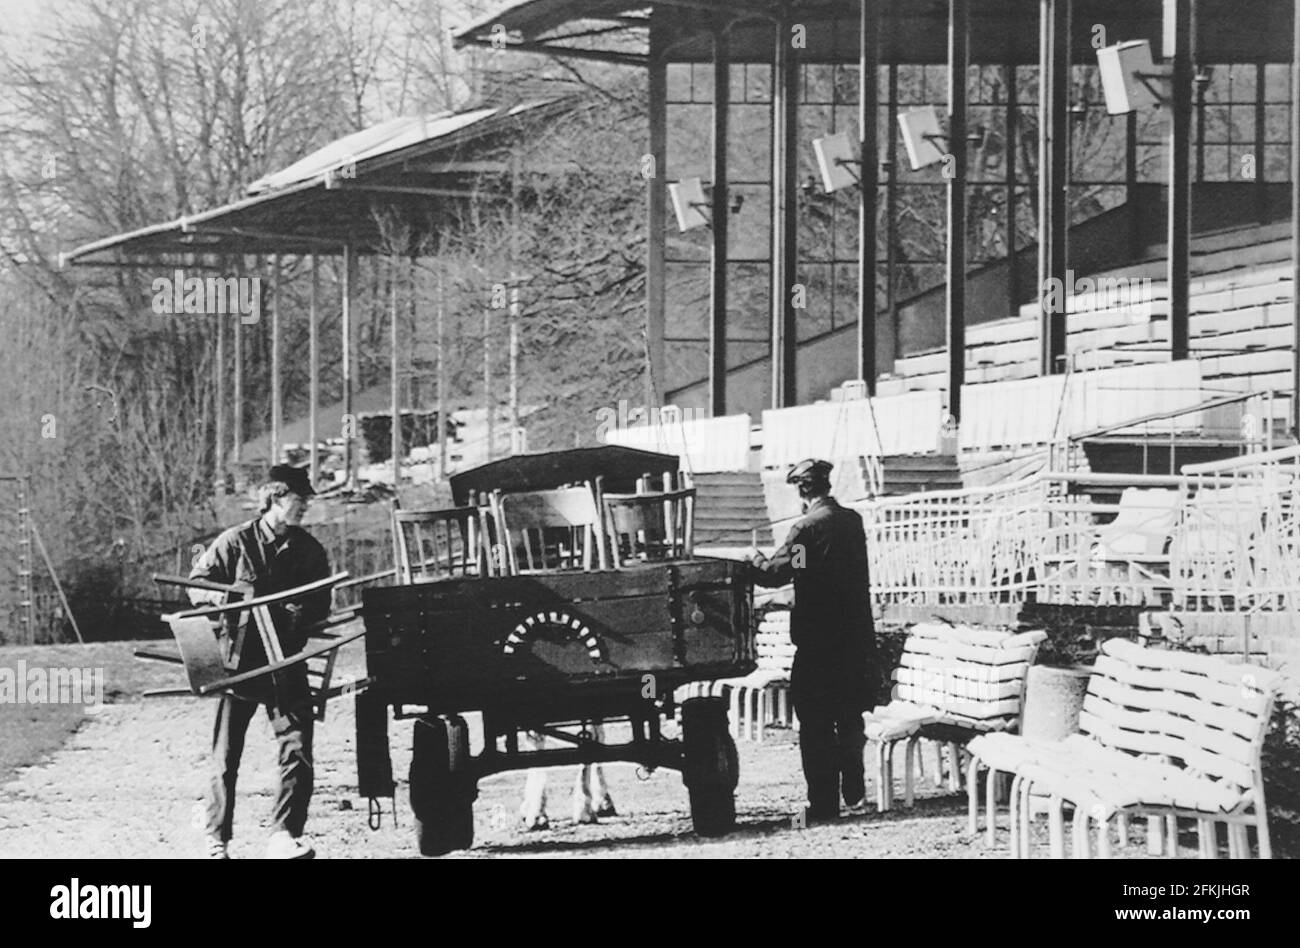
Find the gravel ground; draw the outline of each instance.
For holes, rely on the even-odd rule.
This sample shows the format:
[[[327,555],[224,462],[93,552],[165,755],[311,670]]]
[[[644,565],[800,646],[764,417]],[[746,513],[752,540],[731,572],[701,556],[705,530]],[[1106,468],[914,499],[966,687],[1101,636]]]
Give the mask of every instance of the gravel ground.
[[[700,839],[692,833],[686,792],[677,773],[662,770],[642,781],[633,765],[608,765],[606,774],[619,815],[592,825],[575,825],[570,816],[570,794],[576,767],[552,770],[549,831],[525,833],[517,819],[525,774],[506,773],[483,781],[475,808],[476,841],[462,857],[527,856],[676,857],[1006,857],[1006,830],[999,830],[999,847],[992,850],[966,834],[965,798],[924,786],[916,807],[796,830],[790,816],[800,809],[804,791],[797,747],[790,732],[774,730],[761,745],[741,741],[737,831],[723,839]],[[0,857],[140,858],[200,856],[203,836],[194,823],[205,780],[207,740],[214,708],[211,701],[185,698],[144,701],[127,695],[86,720],[53,754],[0,786]],[[316,739],[317,778],[308,830],[325,858],[417,857],[405,782],[410,753],[411,721],[394,722],[389,733],[398,788],[396,827],[388,803],[380,831],[367,829],[366,801],[355,796],[354,717],[351,700],[334,701]],[[239,793],[232,858],[256,858],[262,856],[274,783],[274,741],[264,715],[250,726]],[[1141,829],[1136,830],[1127,854],[1140,855]]]

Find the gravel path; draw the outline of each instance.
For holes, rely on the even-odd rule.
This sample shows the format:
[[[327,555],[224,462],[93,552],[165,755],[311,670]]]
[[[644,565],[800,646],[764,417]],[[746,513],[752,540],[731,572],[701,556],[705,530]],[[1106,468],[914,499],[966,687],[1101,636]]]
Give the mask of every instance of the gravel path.
[[[738,830],[724,839],[703,840],[692,834],[685,790],[677,773],[662,771],[642,781],[632,765],[609,765],[606,773],[619,815],[593,826],[573,824],[568,810],[575,768],[552,770],[549,832],[523,833],[515,823],[525,775],[504,774],[482,781],[476,808],[476,842],[464,857],[525,856],[686,857],[1005,857],[1005,829],[995,851],[965,834],[965,798],[926,788],[914,809],[797,830],[790,825],[804,793],[797,748],[787,732],[775,731],[762,745],[740,742],[741,778],[737,792]],[[83,724],[53,756],[0,787],[0,857],[187,857],[200,855],[203,836],[192,824],[206,775],[206,741],[214,708],[210,701],[184,698],[114,703]],[[404,776],[409,765],[411,721],[395,722],[390,731],[397,787],[398,827],[386,811],[382,829],[373,833],[366,827],[366,801],[355,796],[354,715],[351,701],[331,702],[329,719],[317,729],[317,782],[308,829],[323,858],[416,857]],[[274,742],[264,715],[250,727],[239,793],[232,858],[261,857],[274,781]]]

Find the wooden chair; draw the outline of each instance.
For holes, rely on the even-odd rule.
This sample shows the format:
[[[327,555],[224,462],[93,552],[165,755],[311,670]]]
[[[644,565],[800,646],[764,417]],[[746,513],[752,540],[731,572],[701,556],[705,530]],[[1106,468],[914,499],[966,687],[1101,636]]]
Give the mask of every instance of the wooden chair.
[[[427,582],[454,577],[494,575],[496,570],[484,538],[483,510],[475,506],[428,510],[403,510],[395,506],[392,513],[398,584],[407,584]]]
[[[695,489],[685,489],[668,492],[653,492],[634,494],[604,494],[602,498],[615,566],[645,562],[688,558],[693,554]]]
[[[496,544],[505,548],[501,558],[511,575],[550,570],[609,568],[603,518],[600,512],[595,489],[589,482],[580,485],[551,490],[508,493],[493,492],[490,503],[491,515],[495,525]]]
[[[247,598],[245,588],[176,576],[154,575],[156,582],[184,588],[223,592],[227,601],[221,605],[197,607],[163,616],[175,637],[179,655],[143,649],[134,653],[140,658],[184,665],[189,689],[164,689],[146,692],[146,697],[169,696],[186,693],[204,697],[231,692],[236,686],[269,676],[282,701],[280,673],[297,664],[305,664],[312,705],[317,719],[324,720],[326,703],[332,697],[362,689],[368,681],[337,683],[332,679],[338,649],[365,634],[358,608],[336,612],[305,630],[310,641],[301,651],[286,656],[272,614],[272,608],[314,594],[326,593],[347,578],[346,572],[272,595]],[[223,654],[215,625],[244,611],[250,612],[250,626],[260,637],[268,664],[238,673]],[[241,653],[242,629],[234,642],[233,655]]]

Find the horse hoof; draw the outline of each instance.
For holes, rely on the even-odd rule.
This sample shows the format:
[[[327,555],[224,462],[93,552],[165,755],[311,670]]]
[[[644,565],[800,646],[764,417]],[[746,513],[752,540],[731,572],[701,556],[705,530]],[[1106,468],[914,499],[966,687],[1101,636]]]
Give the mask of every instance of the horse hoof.
[[[575,822],[579,824],[594,824],[598,823],[597,813],[589,809],[575,814]]]
[[[615,817],[618,815],[611,798],[607,796],[602,800],[596,812],[596,817]]]
[[[549,820],[547,816],[543,814],[535,817],[523,819],[524,829],[527,832],[542,831],[549,830]]]

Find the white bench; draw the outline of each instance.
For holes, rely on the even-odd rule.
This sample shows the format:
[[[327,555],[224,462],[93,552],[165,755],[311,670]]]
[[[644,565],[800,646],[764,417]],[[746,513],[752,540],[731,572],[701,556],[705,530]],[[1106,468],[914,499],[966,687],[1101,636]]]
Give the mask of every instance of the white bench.
[[[755,671],[744,677],[693,683],[684,687],[683,697],[728,695],[730,705],[729,719],[732,736],[736,739],[762,741],[768,723],[793,728],[798,726],[789,695],[790,676],[795,650],[790,638],[790,611],[785,609],[769,611],[759,624],[755,640],[757,664]]]
[[[915,748],[922,737],[947,745],[951,758],[950,789],[960,789],[959,747],[982,733],[1011,730],[1019,727],[1027,672],[1047,634],[1040,630],[1016,632],[923,622],[910,629],[899,667],[893,672],[894,687],[891,701],[864,716],[866,737],[877,744],[877,805],[880,812],[891,808],[893,801],[893,752],[898,743],[906,741],[905,780],[905,804],[913,805]]]
[[[1198,821],[1201,856],[1217,856],[1217,823],[1228,823],[1229,856],[1250,856],[1248,826],[1255,825],[1260,857],[1271,857],[1260,755],[1280,674],[1255,666],[1230,663],[1212,656],[1144,648],[1124,639],[1107,640],[1091,675],[1080,720],[1080,732],[1059,742],[1028,741],[1011,735],[987,735],[970,743],[972,779],[982,763],[994,771],[1014,772],[1010,807],[1013,835],[1028,844],[1029,794],[1048,797],[1052,855],[1064,856],[1063,807],[1074,806],[1074,855],[1089,854],[1089,822],[1097,820],[1097,853],[1110,855],[1109,819],[1117,817],[1123,840],[1124,818],[1129,814],[1148,815],[1154,839],[1167,821],[1173,831],[1180,816]],[[977,779],[968,785],[971,828],[975,832]],[[990,798],[990,830],[994,814]]]

